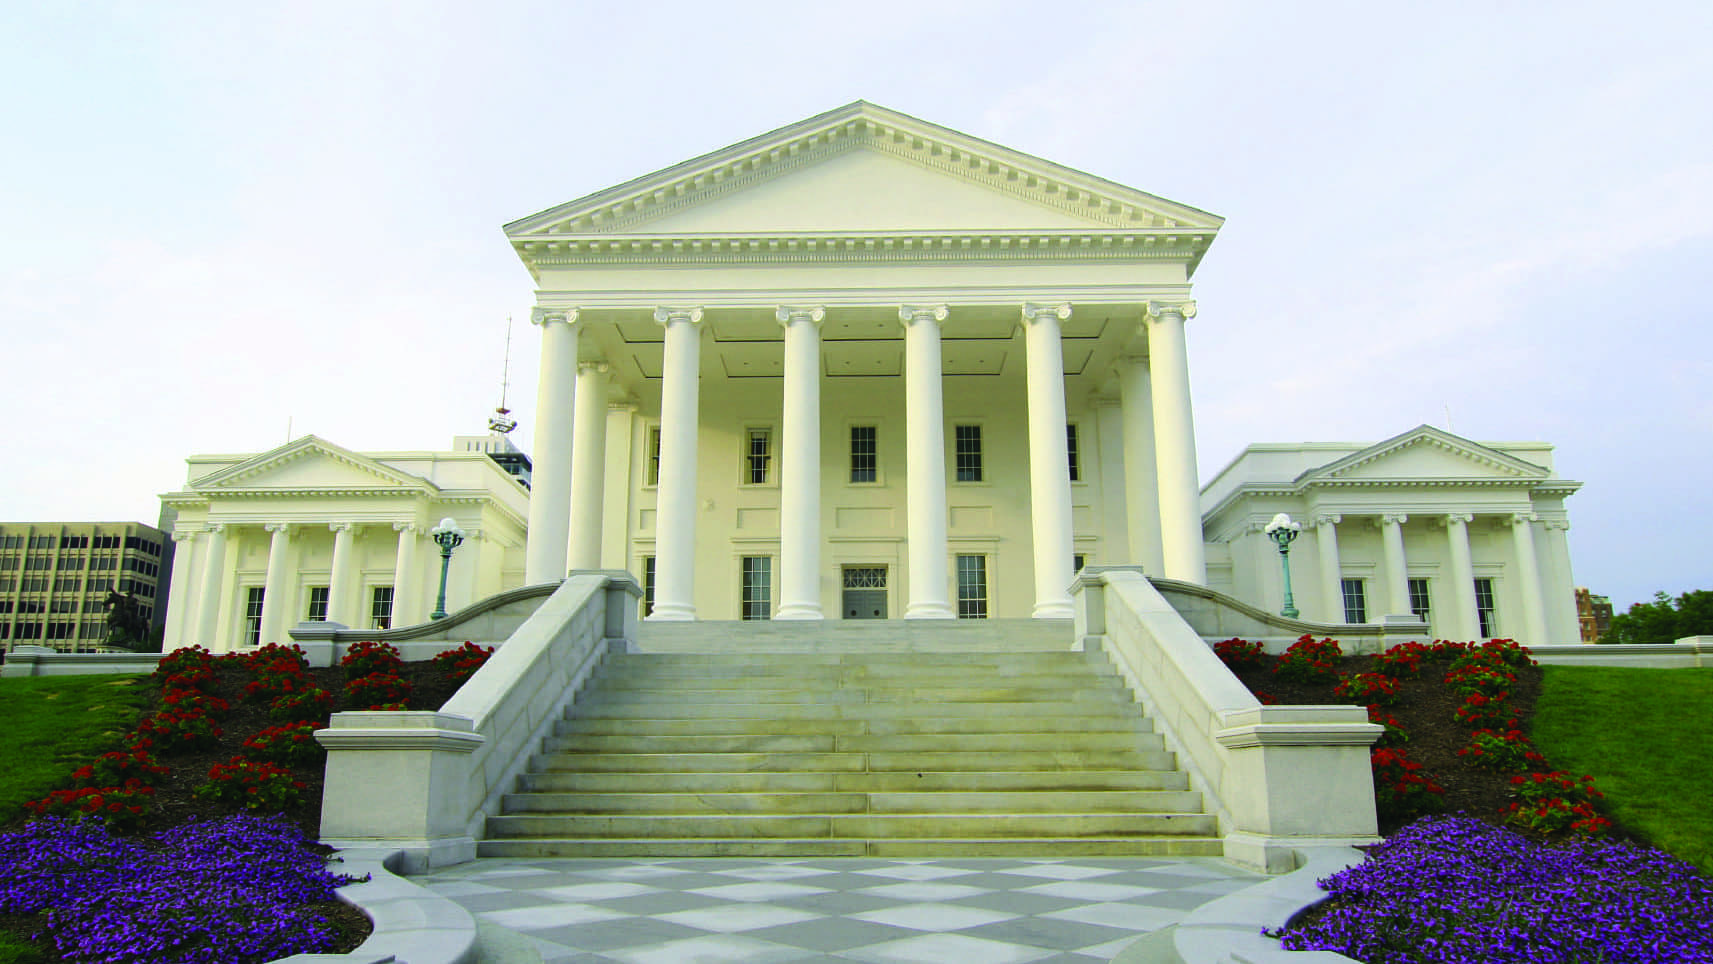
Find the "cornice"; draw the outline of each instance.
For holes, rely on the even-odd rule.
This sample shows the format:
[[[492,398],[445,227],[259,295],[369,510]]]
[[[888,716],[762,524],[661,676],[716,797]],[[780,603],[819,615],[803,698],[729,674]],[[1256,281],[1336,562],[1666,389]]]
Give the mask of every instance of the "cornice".
[[[1236,487],[1215,505],[1202,513],[1203,522],[1219,517],[1243,500],[1258,497],[1302,497],[1317,491],[1336,490],[1453,489],[1527,489],[1530,495],[1561,496],[1572,494],[1582,487],[1582,482],[1556,479],[1405,477],[1386,479],[1363,478],[1359,479],[1316,478],[1289,484],[1271,483],[1246,483]],[[1341,506],[1335,509],[1321,510],[1326,512],[1339,511],[1355,514],[1373,514],[1363,507]]]
[[[390,491],[409,489],[432,495],[438,488],[430,481],[392,468],[365,456],[353,453],[310,434],[271,451],[255,455],[244,461],[189,483],[192,489],[208,494],[232,492],[236,489],[236,484],[311,455],[317,455],[375,477],[378,481],[376,485]]]

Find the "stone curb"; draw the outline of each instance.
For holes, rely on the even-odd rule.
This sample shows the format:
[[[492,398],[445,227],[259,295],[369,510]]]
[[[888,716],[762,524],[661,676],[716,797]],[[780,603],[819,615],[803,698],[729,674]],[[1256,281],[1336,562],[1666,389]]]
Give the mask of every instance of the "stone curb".
[[[472,964],[476,963],[477,926],[472,916],[459,905],[394,873],[391,868],[401,865],[405,852],[380,849],[353,849],[339,851],[338,871],[358,877],[369,874],[370,880],[348,885],[337,890],[340,899],[364,911],[374,921],[374,933],[356,949],[346,954],[303,954],[281,959],[272,964]]]
[[[1181,923],[1145,937],[1126,948],[1114,960],[1114,964],[1357,964],[1350,958],[1331,951],[1286,951],[1277,940],[1263,936],[1261,930],[1282,928],[1294,914],[1326,897],[1316,881],[1364,861],[1364,854],[1349,847],[1318,847],[1298,849],[1299,869],[1197,907]]]

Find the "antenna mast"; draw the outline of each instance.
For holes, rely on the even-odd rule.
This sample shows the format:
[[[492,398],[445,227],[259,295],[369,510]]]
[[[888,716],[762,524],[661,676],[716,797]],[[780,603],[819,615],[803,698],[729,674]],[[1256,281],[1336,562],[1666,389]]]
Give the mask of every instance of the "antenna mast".
[[[508,314],[504,360],[502,372],[502,390],[500,403],[488,421],[489,431],[503,435],[514,430],[517,421],[509,417],[510,410],[506,405],[507,391],[509,387],[509,357],[512,327],[512,317]]]

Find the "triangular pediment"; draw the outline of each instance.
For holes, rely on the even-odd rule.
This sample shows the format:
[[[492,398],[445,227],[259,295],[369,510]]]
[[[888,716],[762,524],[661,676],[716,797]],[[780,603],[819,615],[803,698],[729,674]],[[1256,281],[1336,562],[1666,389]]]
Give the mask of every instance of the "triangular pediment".
[[[192,487],[203,492],[335,490],[393,490],[429,491],[435,488],[428,480],[399,470],[311,435],[303,437],[197,480]]]
[[[528,261],[527,244],[548,240],[607,236],[676,237],[868,234],[923,232],[958,234],[1005,232],[1089,233],[1098,231],[1163,232],[1209,240],[1223,222],[1218,216],[861,101],[510,223],[505,229]]]
[[[1304,473],[1296,480],[1300,484],[1371,481],[1376,483],[1413,480],[1460,481],[1517,481],[1545,479],[1550,473],[1545,468],[1430,426],[1422,425],[1405,433]]]

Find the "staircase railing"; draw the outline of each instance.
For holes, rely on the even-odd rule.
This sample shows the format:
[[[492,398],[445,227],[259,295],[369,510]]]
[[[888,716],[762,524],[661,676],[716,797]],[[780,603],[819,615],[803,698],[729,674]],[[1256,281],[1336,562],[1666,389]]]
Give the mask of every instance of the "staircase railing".
[[[1086,567],[1072,585],[1076,608],[1076,638],[1082,646],[1100,645],[1132,687],[1205,798],[1208,809],[1219,817],[1227,858],[1274,874],[1296,869],[1296,851],[1304,846],[1368,844],[1378,840],[1368,749],[1383,729],[1368,722],[1365,709],[1354,706],[1263,706],[1217,658],[1208,645],[1151,584],[1139,566]]]
[[[316,738],[328,751],[320,833],[325,843],[344,848],[382,848],[404,852],[402,870],[412,872],[472,860],[485,821],[526,766],[530,754],[564,712],[609,647],[634,645],[640,588],[630,575],[620,571],[576,572],[566,579],[439,711],[338,712]]]

